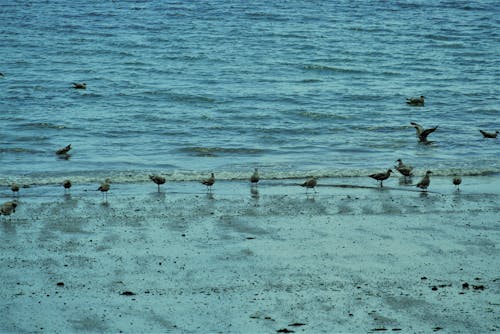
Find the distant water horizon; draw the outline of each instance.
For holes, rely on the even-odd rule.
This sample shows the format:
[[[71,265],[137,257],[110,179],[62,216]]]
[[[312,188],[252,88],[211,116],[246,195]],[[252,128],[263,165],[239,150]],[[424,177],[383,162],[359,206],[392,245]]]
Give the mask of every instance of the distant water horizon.
[[[363,176],[393,167],[398,157],[421,173],[430,168],[434,175],[499,175],[500,139],[484,139],[478,130],[500,131],[500,105],[498,80],[500,76],[500,10],[495,1],[418,1],[328,2],[222,2],[197,3],[165,1],[69,3],[65,1],[3,4],[0,17],[3,21],[0,75],[0,183],[51,184],[68,177],[83,183],[110,177],[116,182],[142,182],[150,172],[166,175],[172,180],[197,180],[214,171],[219,179],[246,179],[256,167],[269,179],[299,178],[305,176],[334,177]],[[418,143],[411,121],[426,127],[439,126],[429,137],[430,146]],[[424,107],[407,106],[406,98],[425,95]],[[66,159],[57,156],[54,151],[71,143],[73,148]],[[72,89],[72,82],[86,82],[87,90]]]

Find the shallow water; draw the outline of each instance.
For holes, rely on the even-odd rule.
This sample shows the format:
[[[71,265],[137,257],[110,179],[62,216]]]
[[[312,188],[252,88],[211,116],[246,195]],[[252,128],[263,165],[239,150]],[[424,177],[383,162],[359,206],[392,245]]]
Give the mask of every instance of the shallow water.
[[[174,180],[196,180],[213,170],[219,179],[241,179],[249,176],[254,167],[259,167],[263,176],[276,179],[314,175],[329,177],[364,175],[390,168],[398,157],[415,166],[419,173],[431,168],[435,175],[476,175],[500,173],[499,140],[484,140],[477,129],[500,130],[498,79],[500,75],[500,11],[494,1],[467,2],[466,1],[414,1],[354,3],[349,1],[309,2],[196,3],[165,1],[126,2],[87,2],[15,3],[1,5],[2,33],[0,92],[0,184],[8,184],[14,180],[29,184],[53,184],[67,177],[83,183],[110,176],[116,182],[133,182],[147,180],[147,173],[159,172]],[[419,145],[409,121],[415,121],[426,127],[439,125],[438,130],[429,136],[432,145]],[[426,96],[425,107],[410,107],[405,104],[406,96]],[[69,143],[73,146],[69,159],[58,158],[53,152]],[[87,82],[87,90],[72,90],[71,82]]]

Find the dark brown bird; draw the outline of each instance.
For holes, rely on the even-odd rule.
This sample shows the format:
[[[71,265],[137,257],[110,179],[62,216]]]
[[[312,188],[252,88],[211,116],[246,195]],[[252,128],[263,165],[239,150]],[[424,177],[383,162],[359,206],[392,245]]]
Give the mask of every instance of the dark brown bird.
[[[76,89],[86,89],[86,83],[73,83],[73,88]]]
[[[398,164],[395,168],[398,172],[400,172],[403,176],[408,177],[412,176],[412,172],[413,168],[412,166],[406,165],[402,162],[402,159],[399,159],[395,161],[399,163]]]
[[[425,143],[431,143],[427,140],[427,136],[433,132],[438,128],[438,126],[432,127],[434,128],[425,129],[420,125],[415,122],[411,122],[410,124],[416,129],[416,134],[419,139],[420,142]]]
[[[431,171],[427,171],[425,175],[421,180],[421,181],[416,184],[416,186],[426,191],[428,187],[430,184],[430,174],[432,173]]]
[[[486,138],[497,138],[497,136],[499,132],[500,131],[492,132],[486,132],[488,131],[479,130],[485,139]]]
[[[250,178],[250,182],[253,184],[257,184],[259,182],[260,178],[258,171],[258,170],[259,169],[255,168],[254,172]]]
[[[453,179],[453,183],[456,187],[457,191],[461,190],[459,188],[460,183],[461,185],[462,180],[459,176],[455,176]]]
[[[72,184],[70,180],[68,179],[66,180],[64,180],[62,186],[63,184],[63,186],[65,190],[65,192],[69,191],[69,190],[72,186]]]
[[[211,176],[207,179],[202,180],[201,182],[202,184],[207,186],[207,190],[211,190],[211,188],[215,182],[215,180],[214,173],[211,173]]]
[[[7,216],[12,214],[10,213],[15,213],[15,210],[17,206],[17,203],[14,201],[10,201],[3,203],[0,207],[0,213],[1,215],[5,215]]]
[[[149,175],[149,177],[156,185],[157,183],[158,188],[158,192],[160,192],[160,185],[165,184],[166,180],[165,177],[164,177],[157,175]]]
[[[412,106],[424,106],[424,96],[421,96],[417,98],[408,98],[406,99],[406,103]]]
[[[316,194],[315,186],[316,188],[317,182],[317,177],[311,177],[311,178],[307,180],[303,183],[302,182],[301,186],[306,188],[306,192],[307,192],[309,188],[313,189]]]
[[[12,191],[14,196],[18,196],[18,193],[20,188],[18,184],[16,183],[12,183],[11,186],[11,191]]]
[[[378,181],[380,181],[380,187],[383,187],[383,181],[389,178],[392,171],[393,170],[389,169],[385,172],[372,174],[368,176]]]
[[[105,196],[105,201],[107,204],[107,193],[110,189],[110,183],[111,183],[110,179],[106,179],[98,188],[97,190],[102,192]]]
[[[68,145],[62,148],[57,150],[56,153],[58,155],[63,155],[68,153],[71,149],[71,144]]]

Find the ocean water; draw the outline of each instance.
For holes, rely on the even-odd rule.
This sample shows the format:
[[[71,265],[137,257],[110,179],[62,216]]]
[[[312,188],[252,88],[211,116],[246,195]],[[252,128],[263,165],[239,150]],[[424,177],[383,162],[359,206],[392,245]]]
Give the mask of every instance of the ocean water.
[[[483,139],[478,129],[500,130],[500,8],[497,1],[344,1],[60,1],[2,2],[0,8],[0,73],[0,185],[16,180],[25,184],[52,184],[70,176],[75,182],[92,182],[109,176],[116,182],[146,181],[148,172],[162,173],[172,180],[195,180],[213,171],[219,179],[244,179],[258,166],[263,177],[278,179],[315,175],[323,177],[360,176],[390,168],[399,157],[422,173],[429,168],[437,175],[486,175],[500,173],[500,139]],[[429,136],[432,145],[418,144],[411,120],[428,127],[438,125],[438,130]],[[405,98],[425,95],[425,107],[407,107]],[[71,143],[73,148],[67,160],[55,156],[55,150]],[[72,82],[87,82],[87,90],[73,90]]]

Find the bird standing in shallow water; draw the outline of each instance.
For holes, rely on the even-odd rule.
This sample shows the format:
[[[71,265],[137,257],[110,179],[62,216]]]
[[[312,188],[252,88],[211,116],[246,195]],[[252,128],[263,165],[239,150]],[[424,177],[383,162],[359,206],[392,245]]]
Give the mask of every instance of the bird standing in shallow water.
[[[422,178],[420,182],[415,185],[425,191],[427,191],[427,189],[430,184],[430,174],[432,173],[431,171],[427,171],[424,177]]]
[[[65,190],[65,193],[69,191],[72,186],[72,184],[70,180],[68,179],[63,181],[63,186]]]
[[[149,175],[149,177],[156,185],[157,183],[158,188],[158,192],[160,192],[160,185],[165,184],[166,180],[165,177],[164,177],[157,175]]]
[[[254,172],[250,178],[250,182],[254,185],[255,185],[259,182],[260,178],[259,173],[258,175],[258,170],[259,169],[255,168]]]
[[[415,122],[411,122],[410,124],[416,129],[416,134],[419,139],[420,142],[425,143],[431,143],[427,140],[427,136],[433,132],[438,128],[438,126],[432,127],[434,128],[424,129],[422,126]]]
[[[202,180],[201,182],[202,184],[207,186],[207,190],[210,190],[211,192],[211,188],[215,182],[215,180],[214,173],[211,173],[211,176],[207,179]]]
[[[312,188],[315,193],[318,192],[315,189],[315,188],[317,184],[317,177],[312,177],[306,181],[305,182],[301,184],[301,186],[306,188],[306,194],[308,190],[310,188]]]
[[[106,179],[98,188],[97,190],[102,192],[105,196],[105,203],[107,203],[107,192],[109,191],[110,187],[110,183],[111,183],[110,179]]]
[[[459,176],[455,176],[453,179],[453,183],[456,187],[457,191],[461,190],[459,188],[460,183],[461,185],[462,180]]]
[[[484,138],[497,138],[497,136],[499,132],[500,131],[493,132],[495,133],[485,131],[483,130],[479,130],[481,134],[482,134]]]
[[[413,168],[412,166],[406,165],[402,162],[402,159],[399,159],[395,161],[399,163],[398,164],[395,168],[397,170],[405,177],[411,177]]]
[[[15,213],[15,210],[17,206],[17,203],[14,201],[10,201],[3,203],[0,207],[0,215],[10,216],[13,213]]]
[[[16,183],[12,183],[11,186],[11,191],[13,192],[13,196],[15,197],[19,195],[18,194],[20,188],[18,184]]]
[[[421,96],[417,98],[408,98],[406,99],[406,103],[412,106],[424,106],[424,96]]]
[[[375,173],[368,176],[378,181],[380,181],[380,187],[383,187],[383,181],[389,178],[392,171],[393,170],[389,169],[385,172],[381,173]]]

